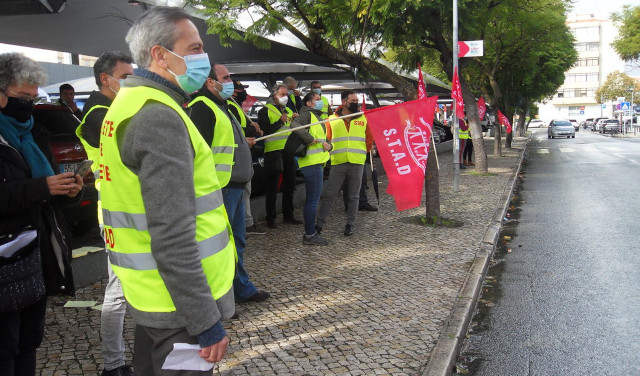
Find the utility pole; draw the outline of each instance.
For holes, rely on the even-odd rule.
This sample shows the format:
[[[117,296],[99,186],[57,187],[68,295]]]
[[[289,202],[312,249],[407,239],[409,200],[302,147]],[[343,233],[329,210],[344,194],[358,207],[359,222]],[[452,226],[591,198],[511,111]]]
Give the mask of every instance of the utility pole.
[[[460,166],[460,152],[459,154],[460,147],[459,134],[458,130],[459,126],[457,116],[457,102],[454,98],[453,104],[452,121],[451,127],[453,135],[453,153],[454,175],[453,188],[454,192],[459,192]],[[458,65],[458,13],[457,0],[453,0],[453,72],[456,72]],[[460,72],[458,72],[458,77],[460,77]]]

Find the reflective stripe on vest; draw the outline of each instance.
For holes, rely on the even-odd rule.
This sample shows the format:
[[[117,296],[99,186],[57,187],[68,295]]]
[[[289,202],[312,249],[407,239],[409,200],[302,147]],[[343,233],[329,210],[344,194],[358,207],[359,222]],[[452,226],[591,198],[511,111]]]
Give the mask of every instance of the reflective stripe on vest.
[[[104,219],[105,242],[113,269],[122,283],[123,291],[128,303],[137,310],[148,312],[174,312],[176,308],[164,282],[158,271],[151,249],[151,236],[148,231],[148,224],[138,176],[122,163],[118,143],[119,127],[135,115],[149,101],[158,102],[171,108],[180,116],[188,132],[194,153],[194,158],[195,224],[195,239],[202,268],[214,299],[220,298],[231,290],[235,271],[236,254],[229,224],[216,174],[211,173],[215,167],[212,152],[182,108],[164,92],[147,87],[124,87],[120,91],[104,119],[103,126],[111,126],[111,132],[103,132],[101,139],[102,156],[101,161],[109,177],[103,179],[101,191]]]
[[[87,118],[91,112],[97,109],[109,109],[109,106],[100,105],[92,106],[83,118],[81,123],[77,127],[75,132],[84,147],[88,159],[93,161],[91,168],[92,172],[98,170],[100,154],[99,148],[95,148],[88,143],[82,135],[83,130],[82,129],[84,125]]]
[[[322,112],[320,119],[323,120],[327,119],[329,116],[328,110],[329,106],[329,102],[327,98],[325,96],[321,96],[321,99],[323,103]]]
[[[330,121],[329,126],[331,127],[333,148],[331,152],[331,164],[335,165],[344,163],[363,164],[365,163],[367,153],[366,138],[366,133],[367,121],[365,116],[361,115],[356,118],[351,118],[348,132],[343,119],[331,120],[336,118],[336,115],[332,115],[327,119]]]
[[[326,141],[326,133],[323,124],[317,124],[310,127],[309,132],[315,139],[321,141],[307,147],[307,152],[305,156],[301,158],[298,158],[298,165],[300,168],[312,165],[323,164],[329,160],[330,156],[328,152],[324,151],[322,142]],[[312,113],[310,113],[311,117],[310,123],[314,123],[318,121],[317,117]]]
[[[288,137],[290,133],[283,133],[283,134],[265,139],[265,145],[264,152],[276,151],[284,149],[285,144]],[[282,112],[276,108],[277,107],[270,103],[265,105],[268,109],[269,120],[271,124],[275,123],[280,120],[281,115],[282,117]],[[290,129],[290,122],[293,116],[293,112],[290,108],[285,107],[286,112],[289,120],[286,122],[278,129],[273,133],[288,130]]]
[[[221,187],[226,186],[230,180],[233,164],[234,150],[236,146],[233,131],[233,126],[228,116],[220,107],[207,97],[203,96],[199,96],[189,103],[188,107],[192,107],[196,102],[202,102],[214,112],[216,122],[213,126],[215,130],[211,146],[211,149],[214,155],[215,169]]]
[[[237,119],[241,126],[243,131],[243,135],[245,135],[245,129],[247,125],[247,117],[242,108],[232,100],[230,98],[228,101],[227,99],[227,104],[236,108],[241,119]]]

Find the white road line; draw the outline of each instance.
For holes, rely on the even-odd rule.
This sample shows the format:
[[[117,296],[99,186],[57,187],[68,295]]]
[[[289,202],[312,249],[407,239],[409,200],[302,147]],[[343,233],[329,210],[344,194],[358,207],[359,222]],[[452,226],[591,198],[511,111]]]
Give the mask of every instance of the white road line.
[[[575,149],[571,148],[559,148],[560,151],[564,153],[571,153],[575,151]]]
[[[586,151],[590,152],[594,152],[598,151],[598,149],[594,147],[588,146],[586,147],[584,147],[583,150]]]
[[[604,149],[611,151],[622,151],[622,149],[615,147],[604,147]]]
[[[550,154],[549,149],[543,148],[539,148],[537,151],[538,154]]]

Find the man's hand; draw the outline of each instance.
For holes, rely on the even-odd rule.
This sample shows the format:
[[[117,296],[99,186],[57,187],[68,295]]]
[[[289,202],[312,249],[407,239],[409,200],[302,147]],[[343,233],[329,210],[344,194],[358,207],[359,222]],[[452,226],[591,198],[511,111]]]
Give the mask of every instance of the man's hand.
[[[74,176],[74,172],[68,172],[60,174],[46,177],[46,181],[49,189],[50,195],[66,195],[73,194],[72,198],[78,193],[82,186],[77,184],[78,180]],[[80,184],[82,184],[82,180],[80,178]]]
[[[215,363],[221,361],[225,355],[226,351],[229,341],[228,337],[225,336],[222,340],[215,344],[211,346],[201,349],[199,352],[200,357],[206,361],[210,363]]]
[[[301,96],[301,92],[297,89],[294,89],[294,95],[297,96]]]
[[[286,113],[284,113],[280,118],[280,119],[282,122],[286,122],[288,121],[288,117]]]
[[[323,150],[326,151],[330,151],[332,147],[331,144],[327,143],[328,142],[323,142]]]
[[[298,113],[293,113],[292,118],[296,118],[300,115]]]
[[[262,136],[263,134],[263,132],[260,127],[258,123],[256,122],[252,122],[250,125],[254,127],[256,132],[259,136]]]
[[[249,147],[250,148],[252,148],[256,143],[255,138],[253,137],[247,137],[246,140]]]

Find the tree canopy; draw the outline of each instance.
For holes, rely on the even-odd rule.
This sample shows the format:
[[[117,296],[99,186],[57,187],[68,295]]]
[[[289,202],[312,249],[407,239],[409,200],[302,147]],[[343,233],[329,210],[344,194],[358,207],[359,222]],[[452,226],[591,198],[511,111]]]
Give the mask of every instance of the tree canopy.
[[[612,44],[613,47],[623,61],[632,61],[640,59],[640,5],[633,7],[625,6],[621,13],[615,13],[612,15],[612,19],[619,24],[619,35]]]
[[[595,96],[598,103],[603,103],[607,101],[614,101],[619,97],[625,97],[626,100],[630,102],[631,96],[630,88],[634,88],[636,94],[640,92],[640,83],[626,74],[618,71],[614,71],[609,74],[601,87],[596,90]]]

